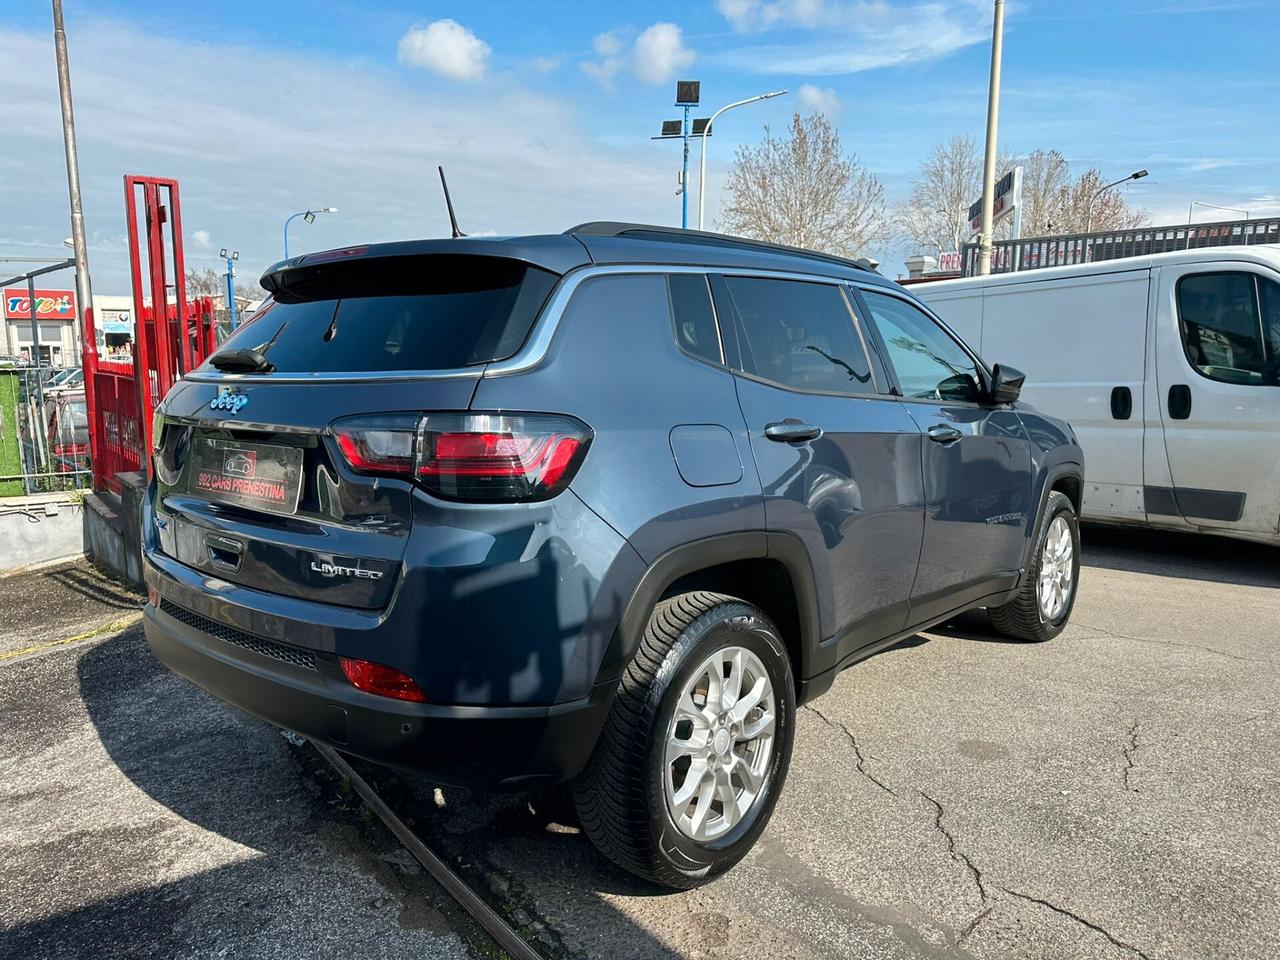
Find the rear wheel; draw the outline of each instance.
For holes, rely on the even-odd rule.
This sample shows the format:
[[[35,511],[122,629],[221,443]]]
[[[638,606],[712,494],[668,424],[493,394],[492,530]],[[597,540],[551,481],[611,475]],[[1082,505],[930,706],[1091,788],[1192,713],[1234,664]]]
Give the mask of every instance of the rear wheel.
[[[1007,604],[989,609],[990,618],[998,630],[1010,636],[1032,641],[1044,641],[1059,635],[1069,619],[1074,603],[1079,572],[1080,543],[1078,522],[1071,501],[1064,494],[1054,491],[1049,496],[1033,555],[1034,560],[1015,598]]]
[[[721,594],[695,591],[661,602],[653,612],[638,651],[622,679],[618,694],[588,770],[575,786],[575,800],[582,827],[597,848],[614,863],[642,877],[671,887],[688,888],[704,883],[736,864],[749,850],[766,825],[786,775],[792,746],[795,707],[793,681],[787,653],[775,627],[757,607]]]

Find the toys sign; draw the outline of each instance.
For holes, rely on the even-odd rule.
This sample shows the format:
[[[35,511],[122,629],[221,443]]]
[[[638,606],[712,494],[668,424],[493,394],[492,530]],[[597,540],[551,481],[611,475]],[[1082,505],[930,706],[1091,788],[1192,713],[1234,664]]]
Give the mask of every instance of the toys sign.
[[[37,289],[35,295],[37,320],[72,320],[77,317],[74,290],[59,290]],[[28,291],[25,287],[10,287],[3,290],[3,314],[5,319],[20,320],[29,320],[31,315],[31,303]]]

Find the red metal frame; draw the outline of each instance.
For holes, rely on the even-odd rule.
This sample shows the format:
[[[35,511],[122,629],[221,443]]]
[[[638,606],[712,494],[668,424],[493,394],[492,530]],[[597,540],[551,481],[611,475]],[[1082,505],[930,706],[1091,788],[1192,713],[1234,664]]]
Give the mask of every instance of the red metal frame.
[[[215,317],[210,297],[187,303],[178,181],[171,179],[126,174],[124,181],[131,277],[134,306],[134,355],[132,364],[101,360],[96,354],[96,333],[91,309],[85,309],[85,341],[83,358],[90,419],[90,444],[95,488],[118,491],[117,472],[148,469],[153,412],[175,381],[202,361],[216,346]],[[174,295],[171,303],[166,280],[172,270]],[[140,237],[146,240],[146,270],[144,275]],[[143,218],[140,231],[138,198],[141,194]]]

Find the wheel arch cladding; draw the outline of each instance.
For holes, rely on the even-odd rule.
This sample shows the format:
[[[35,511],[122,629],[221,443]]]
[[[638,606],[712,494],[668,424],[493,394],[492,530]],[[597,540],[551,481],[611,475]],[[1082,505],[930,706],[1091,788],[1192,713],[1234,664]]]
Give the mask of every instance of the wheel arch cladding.
[[[759,607],[774,623],[785,644],[796,684],[807,677],[814,652],[820,643],[818,609],[812,571],[802,546],[793,538],[759,531],[723,535],[692,542],[669,550],[648,567],[627,604],[602,672],[602,680],[619,675],[635,652],[651,612],[660,601],[681,593],[703,590],[727,594]]]

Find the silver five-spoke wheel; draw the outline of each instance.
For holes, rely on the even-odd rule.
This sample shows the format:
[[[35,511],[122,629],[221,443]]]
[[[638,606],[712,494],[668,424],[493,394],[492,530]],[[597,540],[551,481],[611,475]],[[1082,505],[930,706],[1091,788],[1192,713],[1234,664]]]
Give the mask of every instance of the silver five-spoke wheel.
[[[1046,534],[1042,548],[1037,589],[1037,595],[1040,612],[1045,621],[1052,622],[1060,616],[1070,601],[1074,575],[1074,552],[1072,532],[1065,517],[1060,515],[1053,520]]]
[[[743,647],[731,646],[716,651],[693,672],[680,693],[667,735],[664,775],[667,804],[674,824],[687,836],[698,841],[712,840],[731,830],[749,812],[764,788],[774,741],[776,712],[774,692],[767,673],[758,656]]]

